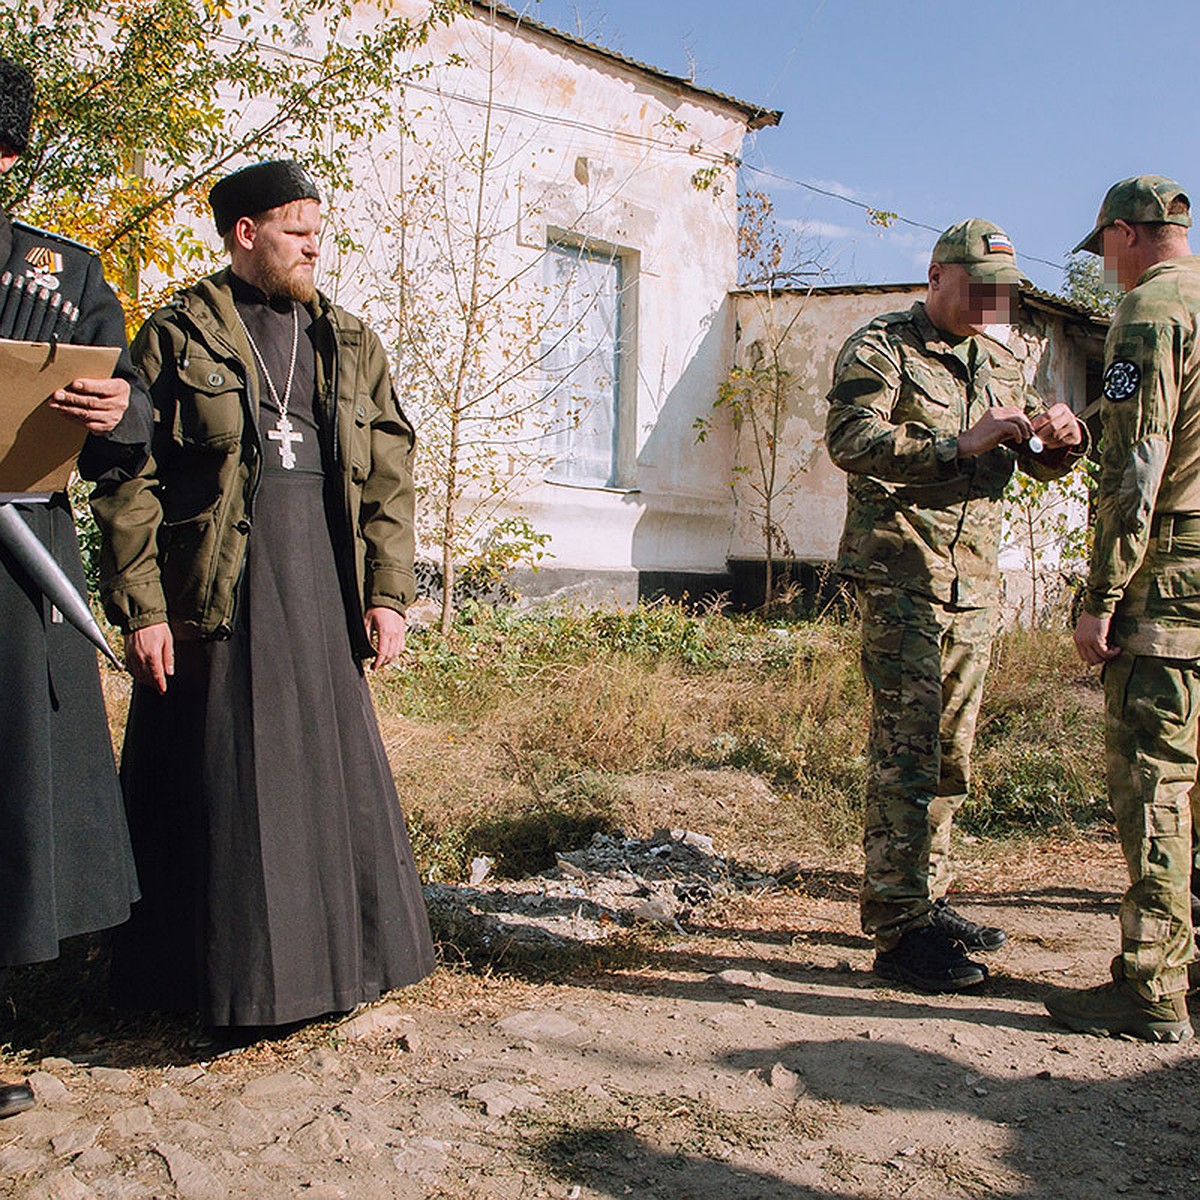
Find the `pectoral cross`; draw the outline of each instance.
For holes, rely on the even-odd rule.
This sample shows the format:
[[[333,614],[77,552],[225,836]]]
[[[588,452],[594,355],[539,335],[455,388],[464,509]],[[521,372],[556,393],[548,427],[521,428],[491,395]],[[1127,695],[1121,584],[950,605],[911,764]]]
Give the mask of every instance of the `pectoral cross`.
[[[279,451],[283,468],[289,470],[294,468],[297,460],[292,448],[292,443],[298,443],[304,440],[302,434],[294,430],[289,418],[285,415],[280,415],[277,420],[275,428],[268,432],[268,438],[279,442]]]

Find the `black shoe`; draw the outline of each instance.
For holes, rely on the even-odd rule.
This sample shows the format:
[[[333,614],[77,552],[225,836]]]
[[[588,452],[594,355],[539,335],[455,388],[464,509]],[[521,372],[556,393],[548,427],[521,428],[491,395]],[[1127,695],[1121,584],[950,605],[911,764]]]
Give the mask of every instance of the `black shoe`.
[[[960,943],[952,939],[938,926],[930,925],[908,930],[894,949],[877,952],[874,964],[874,972],[884,979],[901,982],[926,992],[956,992],[981,985],[987,979],[987,968],[967,957]]]
[[[934,902],[931,917],[932,923],[968,951],[991,951],[1000,948],[1006,941],[1006,934],[999,928],[981,925],[970,920],[951,907],[946,899],[942,898]]]
[[[0,1118],[12,1116],[34,1107],[35,1099],[31,1088],[25,1084],[0,1084]]]

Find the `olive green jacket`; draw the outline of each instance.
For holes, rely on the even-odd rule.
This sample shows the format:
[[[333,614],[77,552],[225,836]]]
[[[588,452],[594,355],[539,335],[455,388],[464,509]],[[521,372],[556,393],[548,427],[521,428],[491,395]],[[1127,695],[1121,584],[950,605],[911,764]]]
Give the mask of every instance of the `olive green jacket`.
[[[1200,433],[1200,256],[1165,260],[1149,268],[1119,304],[1106,338],[1106,366],[1101,404],[1103,434],[1099,493],[1085,609],[1097,617],[1113,616],[1114,641],[1132,653],[1183,658],[1200,658],[1200,519]]]
[[[829,398],[825,441],[833,462],[849,474],[847,512],[835,570],[850,578],[923,594],[949,605],[972,608],[993,606],[999,599],[999,557],[1004,491],[1017,466],[1040,480],[1067,473],[1087,446],[1033,454],[1004,445],[969,459],[957,458],[957,438],[992,405],[1017,407],[1032,416],[1046,410],[1042,400],[1025,382],[1018,362],[1006,347],[984,335],[954,340],[933,325],[920,301],[908,311],[881,315],[850,337],[839,354]]]
[[[226,269],[188,288],[148,319],[132,345],[133,357],[149,388],[156,420],[151,456],[140,474],[122,484],[98,488],[91,503],[102,533],[101,592],[108,616],[126,632],[164,621],[182,638],[219,639],[231,634],[239,585],[254,520],[254,498],[261,471],[263,446],[258,424],[258,378],[249,342],[236,315]],[[352,575],[359,611],[349,613],[354,650],[361,658],[374,654],[361,622],[364,610],[381,605],[403,612],[414,596],[414,497],[411,464],[414,434],[396,399],[382,343],[360,320],[318,295],[313,304],[318,402],[326,476],[336,481],[342,527],[334,530],[339,566],[346,580]]]

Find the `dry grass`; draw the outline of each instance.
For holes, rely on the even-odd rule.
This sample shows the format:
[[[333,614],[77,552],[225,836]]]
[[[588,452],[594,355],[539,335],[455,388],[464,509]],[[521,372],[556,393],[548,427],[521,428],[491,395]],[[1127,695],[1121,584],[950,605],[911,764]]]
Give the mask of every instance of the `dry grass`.
[[[859,671],[857,627],[835,619],[773,625],[659,604],[615,613],[467,614],[448,640],[428,631],[414,635],[406,662],[371,681],[385,744],[426,877],[459,880],[476,854],[489,854],[510,875],[539,869],[601,828],[644,834],[663,826],[687,826],[718,837],[723,847],[744,860],[777,865],[788,860],[852,856],[859,838],[868,706]],[[1096,677],[1078,664],[1067,631],[1014,631],[998,640],[978,729],[972,799],[957,822],[963,833],[993,837],[1057,832],[1066,838],[1104,821],[1101,693]],[[128,705],[128,678],[106,669],[102,677],[118,750]]]
[[[437,878],[461,878],[473,854],[488,853],[512,873],[535,869],[603,827],[643,833],[665,825],[687,825],[718,836],[744,858],[777,863],[821,851],[842,857],[858,843],[868,705],[859,673],[857,629],[835,620],[771,627],[748,618],[701,617],[662,605],[619,613],[474,616],[445,641],[428,633],[415,638],[409,663],[373,684],[381,723],[423,870]],[[974,799],[962,815],[963,830],[992,835],[1087,826],[1103,815],[1098,688],[1075,663],[1068,634],[1061,631],[1011,634],[999,644],[980,720]]]

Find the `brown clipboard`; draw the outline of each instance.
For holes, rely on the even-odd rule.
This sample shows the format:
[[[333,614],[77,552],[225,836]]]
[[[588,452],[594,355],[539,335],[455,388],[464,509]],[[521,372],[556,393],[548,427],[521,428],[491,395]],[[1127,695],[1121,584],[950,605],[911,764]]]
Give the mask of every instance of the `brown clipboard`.
[[[23,342],[0,339],[0,494],[64,491],[87,433],[84,427],[52,410],[48,403],[52,393],[79,378],[110,378],[120,355],[120,348]]]

